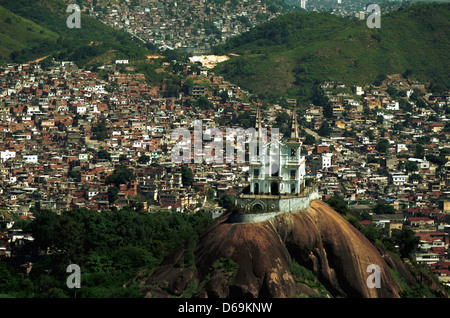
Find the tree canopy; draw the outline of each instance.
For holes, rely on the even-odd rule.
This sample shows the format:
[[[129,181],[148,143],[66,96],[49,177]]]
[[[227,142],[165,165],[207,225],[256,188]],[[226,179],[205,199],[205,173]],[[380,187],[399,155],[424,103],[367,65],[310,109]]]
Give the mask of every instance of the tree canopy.
[[[35,240],[31,243],[32,249],[51,252],[35,257],[30,274],[26,277],[19,274],[9,262],[4,261],[0,262],[0,291],[3,296],[24,297],[66,298],[75,296],[85,298],[142,297],[141,291],[133,280],[141,269],[151,270],[158,266],[166,256],[179,246],[188,242],[195,243],[212,220],[203,213],[189,214],[163,212],[149,213],[128,207],[117,211],[104,211],[100,213],[86,209],[75,209],[58,214],[52,211],[44,210],[34,211],[35,219],[28,225]],[[69,264],[78,264],[81,269],[81,288],[77,290],[67,288],[66,283],[67,276],[66,269]]]

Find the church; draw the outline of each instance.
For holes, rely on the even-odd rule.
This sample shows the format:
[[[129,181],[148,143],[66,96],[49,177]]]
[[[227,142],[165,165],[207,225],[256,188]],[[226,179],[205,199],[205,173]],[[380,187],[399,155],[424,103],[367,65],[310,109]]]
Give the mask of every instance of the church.
[[[266,151],[266,155],[269,160],[258,160],[254,163],[250,163],[250,193],[256,195],[260,194],[283,195],[289,194],[294,195],[300,194],[303,190],[305,186],[306,164],[305,156],[301,156],[301,147],[302,143],[299,137],[299,130],[295,111],[293,111],[292,120],[292,128],[290,137],[284,144],[275,140],[271,142],[261,145],[262,151]],[[258,108],[256,118],[256,131],[258,135],[258,140],[261,140],[259,135],[262,129],[260,113]],[[276,153],[272,154],[275,148]],[[272,144],[279,142],[277,145]]]
[[[275,140],[268,142],[258,144],[256,152],[257,156],[265,153],[267,160],[255,160],[250,162],[249,173],[249,192],[240,194],[236,200],[236,204],[244,214],[275,214],[298,211],[307,208],[311,200],[319,198],[317,189],[314,185],[306,186],[306,158],[301,153],[302,141],[299,136],[299,130],[296,112],[292,111],[292,117],[291,132],[289,138],[281,141]],[[255,130],[259,141],[262,130],[261,114],[258,108],[256,116]]]

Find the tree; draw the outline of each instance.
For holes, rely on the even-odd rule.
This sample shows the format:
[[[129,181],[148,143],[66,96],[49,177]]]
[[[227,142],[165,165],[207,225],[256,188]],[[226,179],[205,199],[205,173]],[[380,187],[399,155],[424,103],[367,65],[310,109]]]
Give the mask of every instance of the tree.
[[[109,187],[107,192],[108,194],[108,200],[110,203],[114,203],[118,198],[118,194],[119,190],[115,187]]]
[[[432,155],[427,155],[426,158],[429,161],[440,166],[442,166],[446,164],[448,160],[447,160],[445,156],[441,153],[441,155],[440,156]]]
[[[423,158],[425,154],[425,150],[423,146],[419,144],[417,144],[416,147],[415,151],[414,158]]]
[[[374,213],[377,214],[394,214],[395,212],[395,211],[394,207],[390,205],[383,202],[378,202],[375,207],[374,209]]]
[[[413,249],[420,243],[420,239],[417,235],[416,237],[413,230],[409,228],[402,228],[402,230],[395,229],[392,231],[392,235],[391,237],[394,243],[399,246],[399,250],[402,257],[404,258],[408,258]]]
[[[210,201],[214,201],[216,194],[216,193],[213,188],[208,188],[207,193],[207,200]]]
[[[323,116],[327,118],[332,118],[333,116],[333,108],[330,103],[326,103],[323,107]]]
[[[386,139],[380,139],[376,145],[375,148],[378,152],[385,153],[387,153],[389,149],[389,141]]]
[[[382,238],[382,233],[380,229],[376,227],[372,226],[363,226],[361,229],[361,233],[373,244],[378,240]]]
[[[35,239],[35,244],[40,248],[44,250],[48,248],[53,246],[57,235],[56,228],[59,221],[59,216],[55,212],[46,210],[39,210],[34,214],[35,218],[33,222],[30,226],[33,236]]]
[[[184,187],[189,187],[193,185],[194,180],[192,171],[187,166],[183,165],[181,167],[182,182]]]
[[[381,124],[381,126],[384,122],[384,117],[382,115],[378,115],[376,119],[377,124]]]
[[[110,156],[109,152],[102,148],[101,147],[97,154],[97,158],[100,159],[112,160],[111,159],[111,154]]]
[[[291,120],[290,116],[286,113],[282,111],[275,119],[275,121],[273,125],[273,128],[278,128],[281,136],[288,137],[290,133],[291,129]]]
[[[386,75],[384,74],[381,74],[377,75],[373,83],[375,86],[379,86],[383,84],[381,83],[386,79]]]
[[[410,180],[408,181],[416,181],[421,182],[423,179],[421,175],[415,173],[413,174],[411,176],[410,175],[408,179]]]
[[[419,170],[417,163],[413,161],[408,161],[405,166],[406,171],[409,172],[414,172]]]
[[[308,134],[305,134],[305,139],[304,144],[307,145],[314,145],[315,143],[315,139],[312,135]]]
[[[219,205],[226,209],[227,210],[231,208],[235,205],[235,199],[232,195],[228,194],[223,194],[219,199]]]
[[[105,118],[102,118],[98,124],[92,127],[92,131],[97,140],[104,140],[108,137],[107,128],[107,124]]]
[[[146,155],[143,155],[138,158],[138,162],[142,164],[146,164],[150,161],[150,157]]]
[[[333,196],[327,200],[327,204],[329,204],[334,210],[343,215],[347,214],[349,211],[349,209],[346,203],[342,197],[340,196]]]
[[[198,98],[196,103],[199,108],[203,110],[208,110],[213,108],[213,104],[211,103],[207,97],[203,96],[202,96]]]
[[[120,185],[121,184],[125,184],[129,181],[137,179],[136,178],[136,177],[132,171],[128,168],[126,166],[120,165],[122,166],[117,167],[112,174],[107,177],[106,176],[105,182],[108,186],[108,184],[114,184],[118,189]]]
[[[332,130],[327,121],[324,121],[321,127],[319,128],[318,133],[321,136],[325,137],[329,137],[332,131]]]

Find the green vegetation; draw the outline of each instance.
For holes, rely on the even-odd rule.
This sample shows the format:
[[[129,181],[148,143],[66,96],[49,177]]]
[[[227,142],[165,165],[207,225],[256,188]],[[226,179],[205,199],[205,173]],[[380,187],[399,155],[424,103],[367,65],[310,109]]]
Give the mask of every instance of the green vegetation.
[[[98,124],[94,126],[93,125],[92,131],[94,135],[97,139],[98,140],[102,141],[109,137],[107,131],[107,126],[106,119],[102,118]]]
[[[212,269],[215,270],[221,270],[224,274],[228,274],[229,276],[229,283],[231,283],[232,279],[236,276],[239,265],[230,258],[220,258],[215,261],[212,265]]]
[[[280,94],[297,98],[301,101],[311,101],[318,83],[326,81],[342,82],[348,86],[356,84],[372,84],[378,82],[389,74],[397,73],[409,75],[409,79],[429,82],[432,89],[440,91],[450,87],[449,76],[449,42],[450,4],[419,4],[383,15],[381,29],[369,29],[365,22],[340,17],[327,13],[302,12],[287,14],[260,25],[216,48],[215,54],[234,53],[241,55],[216,66],[215,71],[227,79],[256,94]]]
[[[404,258],[410,258],[415,246],[420,242],[419,237],[415,235],[414,231],[408,228],[404,228],[401,230],[393,230],[390,238],[383,235],[382,230],[379,228],[371,225],[365,226],[360,223],[363,220],[371,220],[371,216],[366,212],[359,213],[351,210],[341,196],[334,196],[327,200],[327,204],[340,214],[351,224],[357,229],[374,245],[378,245],[395,254]],[[395,213],[394,208],[390,205],[383,202],[378,202],[374,208],[374,213],[379,214],[391,214]],[[399,248],[395,248],[396,244]]]
[[[149,213],[129,208],[116,211],[104,211],[100,213],[83,209],[77,209],[65,212],[59,215],[51,211],[42,210],[35,212],[36,219],[24,224],[24,230],[31,230],[35,241],[32,247],[50,251],[44,256],[40,256],[34,263],[29,276],[18,273],[11,264],[6,261],[0,262],[0,289],[2,297],[33,297],[58,298],[75,297],[85,298],[142,297],[141,292],[133,280],[141,269],[146,269],[150,272],[158,266],[167,255],[180,245],[190,241],[189,246],[195,246],[199,236],[212,221],[203,214],[191,215],[165,212]],[[67,274],[66,269],[70,263],[79,265],[81,269],[81,289],[69,289],[66,285]]]
[[[227,210],[228,210],[235,206],[235,198],[233,195],[227,194],[225,194],[221,196],[218,201],[219,205]]]
[[[14,51],[19,52],[29,50],[31,46],[37,43],[43,44],[54,41],[58,38],[58,34],[29,20],[19,16],[10,11],[5,8],[0,6],[0,60],[7,60]]]
[[[0,31],[2,35],[0,57],[0,62],[11,62],[24,63],[50,55],[58,60],[72,60],[79,66],[86,66],[95,67],[115,59],[145,60],[145,55],[152,51],[156,51],[154,47],[140,43],[126,32],[116,30],[86,15],[81,12],[81,28],[68,28],[65,21],[69,15],[66,11],[67,5],[58,0],[41,0],[37,1],[25,0],[6,0],[1,2],[0,13],[1,18],[0,25]]]
[[[107,176],[105,181],[106,185],[113,184],[118,188],[121,184],[126,184],[129,182],[127,181],[135,180],[136,178],[135,174],[128,168],[126,166],[120,165],[122,166],[117,167],[111,175]]]
[[[437,296],[432,293],[428,287],[421,283],[411,286],[407,284],[403,277],[401,277],[399,273],[394,270],[390,268],[392,274],[400,285],[402,289],[399,295],[403,298],[436,298]],[[429,270],[426,269],[419,265],[406,264],[410,272],[427,272],[427,275],[431,276],[432,275]]]
[[[375,206],[373,212],[376,214],[394,214],[395,212],[395,210],[393,206],[383,202],[378,202]]]
[[[313,295],[316,297],[326,297],[327,293],[326,289],[323,285],[318,278],[318,273],[313,272],[302,266],[294,259],[293,259],[291,263],[289,268],[293,278],[295,282],[304,284],[308,286],[317,291],[317,295]],[[314,296],[309,296],[312,297]]]
[[[347,204],[341,196],[333,196],[327,200],[326,203],[330,205],[334,210],[340,214],[345,216],[346,214],[350,213],[350,209],[349,209]]]
[[[392,241],[394,244],[399,246],[399,251],[402,258],[408,258],[415,247],[420,243],[420,238],[414,234],[416,233],[412,229],[408,228],[402,228],[402,230],[394,229],[392,232]]]
[[[189,187],[193,185],[194,181],[194,177],[191,169],[184,165],[181,166],[182,182],[184,187]]]

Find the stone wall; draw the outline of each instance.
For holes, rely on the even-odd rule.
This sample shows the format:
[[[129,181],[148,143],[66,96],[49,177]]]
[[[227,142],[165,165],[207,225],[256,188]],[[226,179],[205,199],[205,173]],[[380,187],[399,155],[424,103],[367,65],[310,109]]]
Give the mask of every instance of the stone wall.
[[[314,200],[319,199],[319,195],[317,187],[306,196],[298,197],[286,197],[272,198],[260,196],[246,196],[238,198],[236,202],[245,212],[241,214],[231,214],[228,221],[232,223],[245,223],[262,222],[284,213],[296,212],[307,209],[311,201]],[[260,204],[266,211],[256,212],[251,211],[254,206]]]

